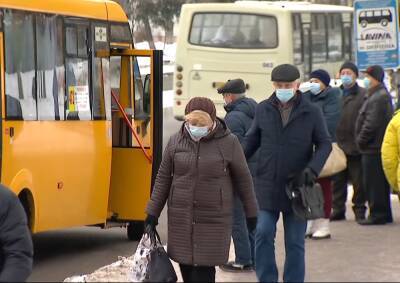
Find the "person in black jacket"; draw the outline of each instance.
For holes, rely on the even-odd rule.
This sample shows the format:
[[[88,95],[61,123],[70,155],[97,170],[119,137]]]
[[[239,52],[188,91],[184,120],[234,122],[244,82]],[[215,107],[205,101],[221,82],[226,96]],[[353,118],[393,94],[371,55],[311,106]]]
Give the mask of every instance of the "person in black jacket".
[[[25,212],[16,195],[5,187],[0,184],[0,282],[19,282],[26,281],[32,270],[33,247],[30,232],[28,228]]]
[[[342,107],[341,116],[336,131],[337,140],[339,147],[343,150],[346,155],[347,163],[347,168],[333,177],[333,211],[330,220],[333,221],[345,220],[347,193],[347,189],[349,181],[353,184],[353,192],[352,203],[356,221],[365,220],[366,206],[366,198],[362,184],[361,159],[361,155],[356,143],[355,132],[355,127],[358,114],[364,101],[366,90],[357,84],[358,70],[357,66],[351,62],[345,62],[340,69],[340,76],[342,83],[341,87],[343,95],[341,101]]]
[[[256,114],[251,127],[245,137],[244,150],[247,159],[251,158],[256,151],[260,150],[256,168],[255,189],[258,203],[260,208],[256,231],[256,274],[260,282],[278,282],[278,273],[275,256],[275,246],[276,224],[282,212],[285,234],[285,249],[286,253],[285,266],[283,277],[283,282],[304,282],[305,270],[305,234],[307,222],[296,218],[293,212],[289,198],[286,192],[286,187],[291,181],[290,176],[294,176],[295,184],[299,186],[313,184],[323,167],[332,149],[330,137],[321,110],[304,99],[303,94],[298,90],[300,73],[294,65],[284,64],[274,68],[271,74],[271,78],[275,91],[270,98],[261,102],[256,109]]]
[[[393,222],[390,200],[390,187],[383,172],[381,157],[381,148],[386,128],[393,114],[393,109],[391,97],[383,83],[384,75],[384,71],[381,66],[375,65],[367,68],[365,75],[364,84],[367,89],[367,94],[356,123],[356,141],[362,155],[362,164],[363,184],[367,197],[369,208],[369,218],[357,222],[362,225],[376,225],[389,223]]]
[[[225,102],[225,109],[227,113],[225,117],[225,123],[232,133],[238,137],[240,143],[243,145],[244,138],[251,125],[255,115],[255,111],[257,104],[254,100],[245,96],[246,89],[244,81],[241,79],[228,80],[225,85],[218,89],[218,93],[222,94]],[[220,266],[221,270],[234,272],[241,271],[249,271],[253,269],[254,261],[254,235],[248,232],[246,225],[246,218],[244,213],[243,206],[238,195],[235,195],[233,218],[232,235],[235,251],[235,261]],[[248,162],[248,166],[254,181],[255,175],[255,170],[257,155],[256,153]]]

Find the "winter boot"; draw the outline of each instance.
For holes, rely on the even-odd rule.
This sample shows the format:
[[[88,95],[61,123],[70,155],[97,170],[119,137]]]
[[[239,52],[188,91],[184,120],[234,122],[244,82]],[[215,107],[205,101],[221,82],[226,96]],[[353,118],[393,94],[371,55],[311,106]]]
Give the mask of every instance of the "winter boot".
[[[307,223],[307,227],[305,235],[305,238],[311,238],[313,234],[316,230],[315,220],[308,220]]]
[[[319,219],[315,220],[315,221],[317,225],[315,232],[313,233],[311,238],[316,240],[323,239],[327,239],[331,238],[330,230],[329,225],[329,219],[327,218],[321,218],[323,219]]]

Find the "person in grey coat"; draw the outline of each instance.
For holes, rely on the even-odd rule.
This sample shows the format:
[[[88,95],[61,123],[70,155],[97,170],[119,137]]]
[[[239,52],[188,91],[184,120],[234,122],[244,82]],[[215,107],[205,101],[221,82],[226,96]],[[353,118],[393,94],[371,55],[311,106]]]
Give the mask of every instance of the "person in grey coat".
[[[225,122],[227,126],[238,139],[242,146],[245,136],[251,125],[255,115],[255,111],[257,104],[253,99],[246,97],[246,87],[242,78],[226,81],[225,85],[218,89],[218,93],[222,94],[225,102],[225,109],[227,113],[225,117]],[[232,235],[235,251],[235,260],[219,267],[225,271],[232,272],[249,271],[253,270],[254,262],[254,237],[253,233],[249,233],[246,226],[246,220],[242,204],[238,195],[235,193],[234,202]],[[248,160],[248,167],[254,181],[256,163],[258,154],[255,154],[252,158]]]
[[[26,281],[32,270],[33,254],[33,246],[29,229],[28,228],[26,216],[25,212],[19,200],[15,194],[4,186],[0,185],[0,282],[21,282]]]
[[[153,230],[166,203],[168,207],[168,255],[175,261],[179,263],[184,282],[215,282],[215,266],[222,265],[228,261],[233,215],[233,192],[237,193],[240,197],[245,209],[248,227],[251,232],[256,228],[258,208],[253,188],[253,184],[243,151],[237,137],[230,132],[224,121],[216,117],[215,105],[210,99],[202,97],[195,97],[190,100],[185,108],[186,120],[179,131],[171,137],[166,147],[163,157],[146,210],[148,215],[145,221],[146,231]]]

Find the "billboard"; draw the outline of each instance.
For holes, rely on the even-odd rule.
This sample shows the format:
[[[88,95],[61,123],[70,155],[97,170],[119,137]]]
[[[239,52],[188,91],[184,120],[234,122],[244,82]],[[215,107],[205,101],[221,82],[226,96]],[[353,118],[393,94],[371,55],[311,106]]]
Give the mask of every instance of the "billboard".
[[[398,13],[398,6],[396,0],[357,0],[354,4],[354,22],[356,41],[356,61],[360,70],[364,70],[371,65],[380,65],[386,69],[398,68],[399,64]]]

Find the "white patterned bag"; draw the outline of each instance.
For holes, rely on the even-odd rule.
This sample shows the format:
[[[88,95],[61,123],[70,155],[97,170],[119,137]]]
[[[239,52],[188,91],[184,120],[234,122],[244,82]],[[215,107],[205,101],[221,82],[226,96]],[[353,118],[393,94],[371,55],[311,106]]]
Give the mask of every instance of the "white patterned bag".
[[[130,282],[144,282],[147,272],[151,252],[154,248],[154,241],[153,243],[148,233],[144,233],[137,247],[133,260],[133,265],[131,271]]]

